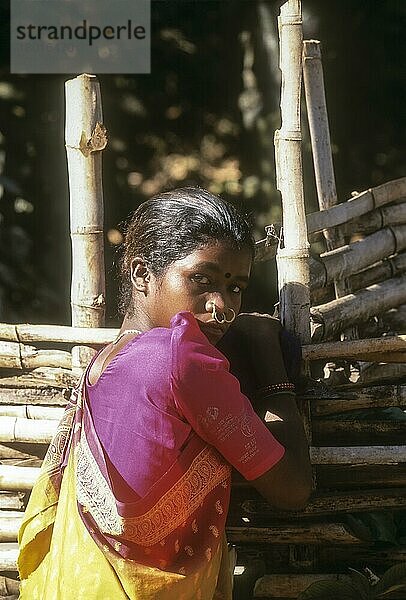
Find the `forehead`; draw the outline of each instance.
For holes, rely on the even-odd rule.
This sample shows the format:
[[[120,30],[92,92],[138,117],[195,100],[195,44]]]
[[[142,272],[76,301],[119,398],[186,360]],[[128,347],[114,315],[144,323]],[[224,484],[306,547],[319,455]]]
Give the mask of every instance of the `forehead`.
[[[197,249],[182,259],[175,261],[172,266],[178,269],[183,269],[187,270],[202,267],[213,270],[218,272],[227,278],[234,277],[248,277],[250,273],[252,262],[252,254],[250,250],[245,248],[239,250],[235,249],[224,243],[219,242],[214,244]]]

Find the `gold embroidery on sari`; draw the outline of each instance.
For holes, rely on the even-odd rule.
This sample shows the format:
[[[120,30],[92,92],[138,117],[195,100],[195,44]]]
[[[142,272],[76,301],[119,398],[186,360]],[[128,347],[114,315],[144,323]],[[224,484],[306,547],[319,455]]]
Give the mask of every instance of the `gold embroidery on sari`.
[[[77,455],[77,498],[80,504],[87,506],[91,514],[101,531],[113,535],[123,535],[127,539],[144,546],[151,546],[159,542],[184,523],[202,503],[207,495],[218,485],[230,477],[230,468],[213,448],[206,446],[193,461],[188,470],[172,488],[166,492],[152,508],[143,515],[133,517],[123,518],[118,514],[114,495],[102,474],[90,450],[83,429]]]

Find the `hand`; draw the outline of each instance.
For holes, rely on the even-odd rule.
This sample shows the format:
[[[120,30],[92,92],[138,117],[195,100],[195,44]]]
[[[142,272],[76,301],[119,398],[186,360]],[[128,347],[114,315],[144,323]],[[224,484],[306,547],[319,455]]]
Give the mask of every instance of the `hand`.
[[[275,383],[288,381],[280,344],[280,335],[282,328],[279,320],[266,314],[252,313],[240,313],[217,347],[230,359],[231,371],[239,378],[243,391],[252,399],[254,394],[260,388]]]

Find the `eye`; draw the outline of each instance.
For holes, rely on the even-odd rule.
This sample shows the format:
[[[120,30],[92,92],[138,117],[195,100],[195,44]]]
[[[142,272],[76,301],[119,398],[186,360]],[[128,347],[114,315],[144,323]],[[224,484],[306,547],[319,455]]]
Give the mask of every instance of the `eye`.
[[[211,283],[209,278],[206,276],[205,275],[196,273],[197,274],[192,275],[191,280],[191,281],[196,282],[203,285],[208,285]]]

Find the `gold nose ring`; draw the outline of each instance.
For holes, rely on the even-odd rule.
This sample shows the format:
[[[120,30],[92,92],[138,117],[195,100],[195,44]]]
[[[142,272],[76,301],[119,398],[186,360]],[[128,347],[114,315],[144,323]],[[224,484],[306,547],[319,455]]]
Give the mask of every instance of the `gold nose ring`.
[[[230,318],[227,318],[226,313],[217,311],[216,303],[212,302],[212,317],[216,322],[220,324],[227,323],[231,323],[235,320],[236,316],[236,315],[235,311],[231,308],[226,308],[225,310],[229,311],[230,315],[231,314]]]

